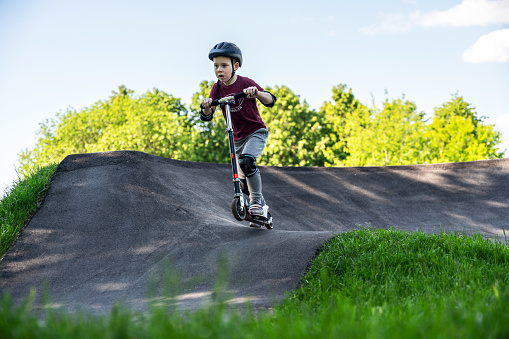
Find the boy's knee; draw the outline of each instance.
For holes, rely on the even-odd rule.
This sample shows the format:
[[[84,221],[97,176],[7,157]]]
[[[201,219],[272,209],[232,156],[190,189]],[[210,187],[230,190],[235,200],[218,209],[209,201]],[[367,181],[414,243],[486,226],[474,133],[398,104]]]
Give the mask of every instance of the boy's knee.
[[[256,174],[258,170],[256,166],[256,158],[253,156],[249,154],[241,154],[239,157],[239,165],[242,171],[247,178]]]

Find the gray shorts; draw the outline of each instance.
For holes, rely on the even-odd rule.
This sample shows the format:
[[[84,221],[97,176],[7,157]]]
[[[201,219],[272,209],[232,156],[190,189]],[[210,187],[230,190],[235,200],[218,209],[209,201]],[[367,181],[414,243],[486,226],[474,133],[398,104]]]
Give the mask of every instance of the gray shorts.
[[[234,142],[237,155],[237,157],[242,154],[249,154],[253,156],[257,159],[261,154],[267,143],[269,132],[265,127],[256,131],[245,138]]]

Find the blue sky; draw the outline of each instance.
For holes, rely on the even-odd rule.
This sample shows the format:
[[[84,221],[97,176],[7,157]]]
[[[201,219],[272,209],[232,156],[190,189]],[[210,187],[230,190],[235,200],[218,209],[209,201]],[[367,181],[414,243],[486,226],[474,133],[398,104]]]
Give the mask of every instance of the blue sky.
[[[370,106],[373,99],[379,107],[383,100],[405,97],[431,116],[435,108],[450,100],[453,94],[458,93],[505,136],[502,147],[509,150],[509,0],[475,0],[303,1],[166,1],[146,0],[140,1],[0,0],[0,185],[4,188],[16,179],[16,168],[21,150],[34,147],[39,123],[69,108],[80,109],[107,98],[120,85],[125,85],[139,95],[155,87],[182,99],[187,104],[202,80],[214,80],[214,73],[207,55],[214,44],[221,41],[233,41],[243,50],[244,64],[239,73],[255,80],[262,86],[285,85],[316,109],[330,99],[332,86],[346,84],[360,101]]]

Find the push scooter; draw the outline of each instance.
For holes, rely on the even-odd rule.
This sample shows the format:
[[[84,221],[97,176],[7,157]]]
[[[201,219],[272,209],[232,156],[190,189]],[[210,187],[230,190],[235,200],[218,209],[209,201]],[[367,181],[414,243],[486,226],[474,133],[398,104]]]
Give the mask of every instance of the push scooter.
[[[231,204],[232,212],[235,218],[240,221],[247,221],[252,222],[261,226],[265,226],[268,230],[273,228],[273,220],[267,204],[263,208],[263,216],[249,215],[249,205],[241,189],[236,158],[236,152],[234,142],[233,130],[232,126],[230,109],[230,105],[234,103],[236,99],[246,97],[246,93],[242,92],[236,94],[212,101],[211,106],[220,106],[225,108],[226,122],[227,126],[226,131],[228,136],[230,151],[234,192],[234,197]]]

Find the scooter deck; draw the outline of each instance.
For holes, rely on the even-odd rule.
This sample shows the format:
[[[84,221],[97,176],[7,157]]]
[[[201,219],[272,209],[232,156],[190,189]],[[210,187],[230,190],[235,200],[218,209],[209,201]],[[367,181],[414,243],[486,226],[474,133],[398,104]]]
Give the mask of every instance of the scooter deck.
[[[267,218],[262,216],[256,217],[250,216],[243,220],[255,223],[261,226],[265,226],[268,229],[272,229],[273,227],[273,225],[270,219]]]
[[[270,220],[264,217],[249,217],[245,219],[245,221],[254,222],[260,224],[267,224],[269,221]]]

